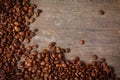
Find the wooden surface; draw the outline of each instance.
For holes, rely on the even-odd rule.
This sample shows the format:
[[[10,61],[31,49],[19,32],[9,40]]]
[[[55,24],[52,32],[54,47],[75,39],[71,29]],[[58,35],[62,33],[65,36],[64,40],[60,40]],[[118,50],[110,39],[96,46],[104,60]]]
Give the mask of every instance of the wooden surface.
[[[57,42],[57,45],[63,47],[63,48],[67,48],[67,47],[71,48],[71,52],[70,54],[66,54],[67,59],[71,59],[76,56],[80,56],[80,59],[86,61],[86,62],[90,62],[91,60],[91,55],[95,54],[99,56],[101,59],[101,57],[105,57],[107,60],[108,65],[112,66],[115,68],[115,72],[119,78],[120,76],[120,0],[32,0],[32,4],[33,3],[37,4],[38,8],[42,9],[44,11],[43,12],[40,17],[38,17],[34,23],[30,25],[31,27],[31,29],[36,28],[40,29],[39,30],[37,33],[37,34],[32,40],[31,44],[35,43],[39,44],[39,51],[43,49],[43,48],[47,48],[48,44],[53,41]],[[98,11],[101,10],[101,9],[105,11],[105,15],[99,15]],[[86,40],[85,41],[85,45],[80,45],[79,43],[80,39]]]

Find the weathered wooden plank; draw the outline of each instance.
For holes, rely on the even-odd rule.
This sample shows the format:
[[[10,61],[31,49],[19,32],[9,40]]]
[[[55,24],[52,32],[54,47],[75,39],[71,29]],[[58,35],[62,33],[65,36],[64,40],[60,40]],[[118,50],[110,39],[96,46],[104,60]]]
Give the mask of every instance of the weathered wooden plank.
[[[69,47],[72,49],[70,54],[66,54],[67,58],[67,59],[71,59],[75,56],[80,56],[82,60],[89,62],[91,61],[91,55],[96,54],[101,57],[105,57],[107,60],[108,64],[114,67],[117,75],[118,76],[120,77],[120,0],[32,0],[32,2],[37,4],[38,8],[43,9],[43,12],[39,18],[37,18],[35,22],[31,25],[31,29],[35,28],[39,28],[39,30],[37,33],[37,34],[32,40],[31,44],[34,43],[38,43],[40,46],[39,50],[46,48],[50,41],[56,41],[58,46]],[[80,39],[84,39],[85,41],[85,45],[82,46],[78,44]],[[101,9],[105,11],[105,15],[101,16],[98,12]]]

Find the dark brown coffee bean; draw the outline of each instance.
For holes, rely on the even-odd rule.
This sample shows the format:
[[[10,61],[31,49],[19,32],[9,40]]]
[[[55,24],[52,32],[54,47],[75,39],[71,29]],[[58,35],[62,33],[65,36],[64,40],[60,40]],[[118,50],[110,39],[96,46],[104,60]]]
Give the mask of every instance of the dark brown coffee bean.
[[[92,55],[92,58],[93,60],[97,60],[98,57],[96,55]]]
[[[34,18],[30,18],[29,21],[31,23],[32,23],[36,20]]]
[[[100,58],[99,61],[101,62],[105,62],[105,58]]]
[[[65,51],[67,53],[71,52],[70,51],[70,48],[66,48]]]
[[[25,38],[24,41],[25,43],[29,43],[31,41],[29,39]]]
[[[37,29],[33,29],[33,32],[37,32],[39,30]]]
[[[20,31],[20,28],[17,26],[15,26],[14,29],[17,33],[18,32]]]
[[[34,12],[34,16],[37,17],[39,16],[39,12]]]
[[[104,15],[106,13],[102,10],[100,10],[99,13],[100,15]]]
[[[56,47],[56,51],[57,53],[61,53],[61,48],[60,47]]]
[[[26,49],[28,50],[32,50],[32,47],[31,46],[27,46]]]
[[[37,50],[33,50],[31,53],[31,55],[35,56],[39,53],[38,52]]]
[[[49,47],[52,47],[56,45],[56,42],[51,42],[49,45]]]
[[[80,40],[80,44],[82,45],[86,43],[85,42],[84,40]]]
[[[39,45],[36,44],[32,45],[33,50],[34,49],[37,49],[39,47],[37,46]]]
[[[45,62],[43,61],[39,64],[43,66],[44,64],[45,66]]]

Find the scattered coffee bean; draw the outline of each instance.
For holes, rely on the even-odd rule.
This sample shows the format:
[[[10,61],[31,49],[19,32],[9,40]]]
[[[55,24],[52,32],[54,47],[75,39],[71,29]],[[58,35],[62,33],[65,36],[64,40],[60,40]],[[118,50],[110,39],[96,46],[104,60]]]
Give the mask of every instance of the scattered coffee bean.
[[[27,38],[25,38],[24,41],[25,43],[29,43],[31,41]]]
[[[37,29],[33,29],[33,32],[37,32],[39,30]]]
[[[86,42],[84,40],[80,40],[80,44],[82,45]]]
[[[67,53],[71,52],[70,51],[70,48],[66,48],[65,51]]]
[[[61,53],[61,48],[60,47],[56,47],[56,51],[57,53]]]
[[[93,60],[97,60],[98,57],[95,55],[93,55],[92,58]]]
[[[100,58],[99,61],[101,62],[105,62],[105,58]]]
[[[32,23],[36,20],[34,18],[30,18],[29,21],[31,23]]]
[[[100,15],[104,15],[106,13],[102,10],[100,10],[99,13]]]
[[[56,44],[56,42],[52,42],[48,45],[51,47],[55,46]]]
[[[37,49],[39,47],[37,46],[39,45],[36,44],[32,45],[33,50],[34,49]]]
[[[31,46],[27,46],[26,49],[28,50],[32,50],[32,47]]]

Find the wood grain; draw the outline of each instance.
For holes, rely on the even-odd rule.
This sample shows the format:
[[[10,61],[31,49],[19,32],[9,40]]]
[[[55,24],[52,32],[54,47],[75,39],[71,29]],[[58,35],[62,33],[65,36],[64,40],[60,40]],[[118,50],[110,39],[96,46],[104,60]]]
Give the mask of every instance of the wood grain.
[[[70,47],[72,49],[70,54],[66,54],[67,59],[71,59],[75,56],[80,56],[80,59],[86,61],[86,62],[90,62],[91,60],[91,55],[95,54],[99,56],[100,57],[104,57],[107,59],[108,65],[113,66],[118,77],[120,77],[120,0],[32,0],[32,3],[36,3],[38,7],[39,8],[43,10],[43,12],[39,18],[37,18],[35,22],[31,25],[31,29],[36,28],[37,28],[40,30],[36,33],[38,34],[32,39],[31,45],[33,43],[37,43],[40,45],[39,50],[44,49],[42,48],[47,48],[49,42],[56,41],[58,46],[66,47]],[[84,39],[85,41],[85,45],[80,45],[79,43],[80,39]],[[101,10],[101,9],[105,11],[105,15],[99,15],[98,11]]]

